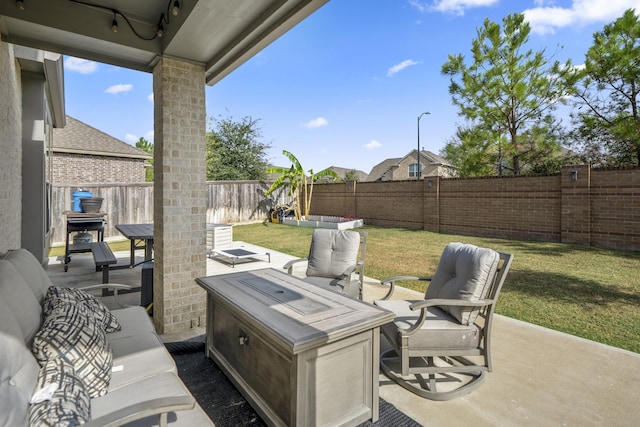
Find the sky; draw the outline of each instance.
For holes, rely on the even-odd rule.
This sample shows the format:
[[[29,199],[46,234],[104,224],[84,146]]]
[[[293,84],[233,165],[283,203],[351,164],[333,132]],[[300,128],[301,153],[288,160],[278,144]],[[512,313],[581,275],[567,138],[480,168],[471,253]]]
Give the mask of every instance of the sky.
[[[230,118],[239,122],[244,116],[258,120],[262,131],[262,142],[270,144],[266,159],[273,165],[289,167],[290,161],[281,153],[284,149],[295,155],[304,169],[316,172],[331,166],[360,170],[369,173],[374,166],[388,158],[400,158],[417,148],[419,123],[420,147],[437,154],[454,135],[457,126],[465,124],[450,100],[449,78],[440,72],[449,55],[462,54],[468,59],[472,42],[485,19],[502,24],[502,19],[511,13],[523,13],[532,28],[528,46],[535,51],[542,50],[562,63],[569,58],[574,65],[581,65],[595,33],[631,8],[640,11],[640,0],[330,0],[327,4],[215,85],[205,87],[207,119]],[[65,93],[67,114],[132,145],[142,136],[153,143],[153,108],[152,75],[71,57],[65,57]]]

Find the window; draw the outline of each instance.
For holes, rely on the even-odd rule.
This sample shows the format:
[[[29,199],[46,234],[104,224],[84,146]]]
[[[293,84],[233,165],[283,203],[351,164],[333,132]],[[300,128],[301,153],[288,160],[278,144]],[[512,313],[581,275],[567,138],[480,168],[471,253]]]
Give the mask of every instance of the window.
[[[417,163],[413,164],[410,164],[408,174],[409,178],[419,178],[421,174],[419,172],[419,168]]]

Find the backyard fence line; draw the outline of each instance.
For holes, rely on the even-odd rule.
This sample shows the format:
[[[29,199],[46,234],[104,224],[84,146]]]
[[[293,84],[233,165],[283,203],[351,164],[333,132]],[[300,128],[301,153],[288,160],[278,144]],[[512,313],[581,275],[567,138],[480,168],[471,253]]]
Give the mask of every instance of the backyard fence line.
[[[556,175],[451,179],[430,176],[420,180],[374,182],[352,182],[314,185],[310,212],[315,215],[324,215],[362,219],[365,225],[406,228],[452,234],[513,239],[558,242],[625,250],[640,251],[640,168],[603,170],[582,165],[563,168],[562,172]],[[73,192],[79,190],[92,191],[94,196],[104,198],[103,209],[107,214],[106,238],[121,238],[114,226],[119,223],[153,223],[153,184],[110,184],[53,185],[52,210],[53,242],[63,242],[65,235],[64,212],[71,209]],[[269,217],[269,210],[277,204],[290,204],[286,187],[267,197],[263,195],[271,184],[260,181],[213,181],[208,183],[207,223],[235,224],[262,221]]]
[[[152,223],[154,210],[153,183],[110,183],[92,184],[52,184],[51,208],[52,246],[64,244],[66,231],[66,221],[64,213],[73,209],[73,193],[77,191],[90,191],[93,197],[104,198],[101,210],[106,213],[105,240],[121,239],[123,237],[115,227],[116,224],[141,223]],[[264,196],[271,183],[260,181],[208,181],[206,223],[235,224],[262,221],[268,218],[270,209],[276,204],[285,204],[290,203],[287,186],[282,188],[268,196]]]
[[[421,180],[375,182],[357,182],[314,186],[311,208],[313,214],[361,218],[366,225],[397,227],[451,234],[524,240],[549,241],[617,249],[640,251],[640,168],[616,169],[597,169],[584,165],[566,167],[558,174],[542,176],[467,178],[454,178],[426,177]]]

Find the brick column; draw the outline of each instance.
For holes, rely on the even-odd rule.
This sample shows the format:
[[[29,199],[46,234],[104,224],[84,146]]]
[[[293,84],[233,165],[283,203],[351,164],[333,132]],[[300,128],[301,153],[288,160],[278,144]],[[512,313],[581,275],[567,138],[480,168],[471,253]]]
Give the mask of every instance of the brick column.
[[[439,176],[434,177],[427,177],[423,180],[424,184],[423,202],[424,220],[423,230],[438,233],[440,232],[440,187],[441,181]]]
[[[343,215],[349,217],[358,218],[357,205],[357,195],[356,191],[357,185],[357,181],[348,181],[344,183],[345,187],[345,198],[346,196],[344,211]]]
[[[154,324],[159,333],[169,333],[185,330],[204,322],[206,294],[195,283],[195,278],[206,275],[205,233],[206,225],[206,137],[205,83],[203,67],[163,57],[153,70],[154,106],[154,274]]]
[[[562,168],[561,175],[561,242],[565,243],[585,245],[590,245],[591,239],[591,196],[590,198],[591,184],[590,167],[586,165],[568,166]]]

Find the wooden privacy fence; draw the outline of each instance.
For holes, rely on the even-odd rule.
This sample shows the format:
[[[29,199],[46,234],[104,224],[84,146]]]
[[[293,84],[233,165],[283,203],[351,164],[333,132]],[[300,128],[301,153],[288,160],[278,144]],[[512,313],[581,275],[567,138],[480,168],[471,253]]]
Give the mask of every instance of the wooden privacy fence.
[[[73,193],[80,190],[91,192],[93,197],[100,197],[104,198],[101,210],[107,213],[107,224],[105,230],[105,239],[123,237],[115,228],[115,224],[138,223],[153,223],[153,183],[108,183],[106,184],[91,184],[75,185],[53,184],[52,189],[51,207],[52,245],[64,243],[66,226],[64,212],[72,210],[73,202]],[[269,211],[276,203],[289,203],[287,188],[283,188],[267,197],[264,194],[271,184],[261,181],[208,181],[208,193],[206,223],[214,223],[233,224],[246,222],[261,221],[268,218]]]

